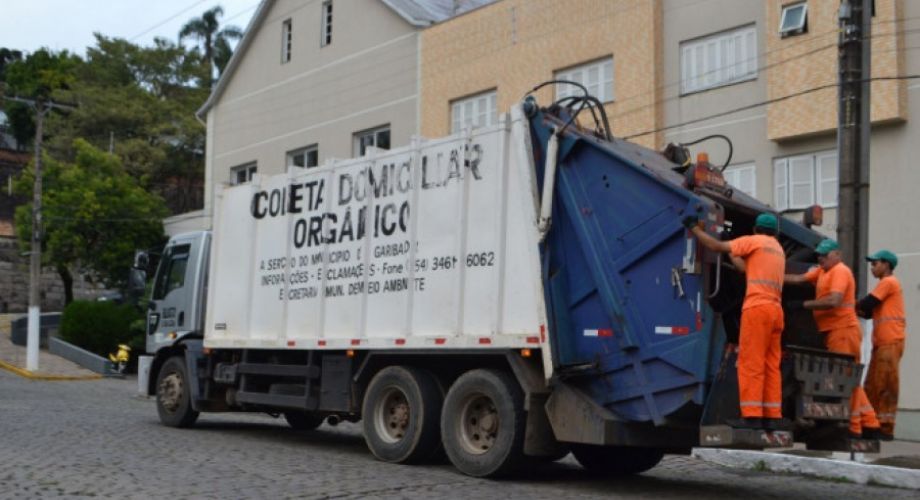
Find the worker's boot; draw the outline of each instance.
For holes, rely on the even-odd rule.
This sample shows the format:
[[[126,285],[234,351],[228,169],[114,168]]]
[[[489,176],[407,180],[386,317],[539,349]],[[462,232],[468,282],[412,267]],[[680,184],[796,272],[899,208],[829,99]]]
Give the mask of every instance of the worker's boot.
[[[745,429],[762,430],[764,427],[762,418],[752,418],[742,417],[744,418],[732,419],[727,419],[726,424],[734,428]]]
[[[862,439],[882,439],[882,434],[880,428],[876,427],[863,427],[862,432]]]

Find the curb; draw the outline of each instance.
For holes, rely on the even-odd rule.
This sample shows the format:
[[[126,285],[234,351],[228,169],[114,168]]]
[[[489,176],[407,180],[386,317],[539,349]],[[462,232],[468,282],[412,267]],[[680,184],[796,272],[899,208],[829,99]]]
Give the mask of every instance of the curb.
[[[69,376],[65,375],[56,375],[44,374],[32,372],[0,360],[0,368],[7,370],[22,377],[34,380],[49,381],[67,381],[94,380],[101,379],[104,377],[98,374],[88,375]]]
[[[846,480],[854,483],[880,485],[907,489],[920,490],[920,470],[837,460],[758,451],[699,448],[693,448],[692,456],[708,462],[728,467],[792,473],[833,480]]]

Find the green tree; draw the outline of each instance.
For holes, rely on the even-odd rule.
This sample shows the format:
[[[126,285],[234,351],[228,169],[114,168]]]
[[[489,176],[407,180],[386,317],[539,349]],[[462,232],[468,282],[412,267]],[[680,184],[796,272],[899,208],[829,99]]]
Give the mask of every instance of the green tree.
[[[64,116],[48,119],[49,138],[47,142],[49,152],[58,159],[73,161],[75,139],[83,138],[98,148],[111,151],[121,158],[125,169],[140,180],[141,185],[164,196],[172,212],[182,212],[199,208],[202,194],[205,129],[194,117],[195,111],[207,97],[209,91],[195,84],[200,77],[201,60],[197,53],[164,39],[157,39],[152,47],[140,47],[122,39],[113,39],[97,34],[95,46],[87,49],[86,62],[78,69],[76,81],[67,93],[70,100],[80,104],[79,108]]]
[[[78,272],[100,281],[108,287],[124,288],[127,277],[127,269],[136,248],[148,248],[163,242],[162,218],[168,215],[163,200],[140,187],[136,179],[125,171],[118,157],[101,151],[82,139],[76,139],[74,146],[76,153],[74,163],[61,162],[49,157],[43,160],[44,171],[43,218],[44,229],[42,238],[44,263],[56,269],[64,284],[66,304],[73,300],[73,273]],[[31,207],[30,203],[17,208],[15,216],[17,235],[22,246],[28,248],[30,241]],[[16,190],[20,193],[30,193],[34,179],[34,172],[30,167],[17,181]]]
[[[10,63],[21,60],[23,55],[21,51],[4,47],[0,47],[0,81],[3,81],[6,67]]]
[[[83,62],[80,58],[65,51],[55,53],[45,49],[39,49],[23,59],[9,58],[3,68],[4,94],[8,97],[14,97],[42,101],[48,101],[58,97],[60,92],[71,87],[75,80],[77,67]],[[27,105],[7,100],[6,109],[12,134],[19,144],[29,144],[34,137],[35,129],[33,112]]]
[[[204,12],[200,18],[192,19],[183,26],[179,34],[179,42],[188,37],[192,37],[199,41],[203,50],[203,55],[205,68],[204,87],[211,89],[213,82],[213,74],[215,66],[221,74],[232,54],[229,41],[241,39],[244,33],[237,27],[230,25],[221,30],[218,18],[223,15],[223,10],[220,6],[216,6]]]

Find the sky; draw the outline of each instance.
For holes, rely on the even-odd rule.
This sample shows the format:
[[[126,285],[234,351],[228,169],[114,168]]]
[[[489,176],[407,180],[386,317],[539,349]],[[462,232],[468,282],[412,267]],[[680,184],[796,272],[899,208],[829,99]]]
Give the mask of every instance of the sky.
[[[222,26],[230,24],[245,30],[260,0],[0,0],[0,46],[29,52],[45,47],[58,51],[67,50],[84,57],[86,47],[95,45],[94,31],[110,37],[124,38],[143,46],[152,45],[154,37],[163,37],[175,41],[182,26],[191,19],[199,16],[205,11],[217,5],[223,6],[224,14],[219,20]]]

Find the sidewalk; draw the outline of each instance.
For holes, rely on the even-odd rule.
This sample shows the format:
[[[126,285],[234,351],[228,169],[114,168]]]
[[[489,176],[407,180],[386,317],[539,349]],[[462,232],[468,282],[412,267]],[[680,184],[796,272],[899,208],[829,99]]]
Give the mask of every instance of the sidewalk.
[[[32,372],[26,370],[26,347],[13,344],[9,334],[0,332],[0,369],[4,369],[30,379],[43,380],[89,380],[102,378],[103,377],[72,362],[50,353],[43,349],[39,349],[39,356],[38,371]]]
[[[694,448],[693,457],[728,467],[799,474],[831,480],[880,485],[909,489],[920,490],[920,442],[895,440],[891,442],[882,442],[879,454],[867,454],[857,453],[851,458],[850,453],[838,452],[821,452],[805,450],[803,444],[792,448],[773,451],[756,451],[710,448]]]

